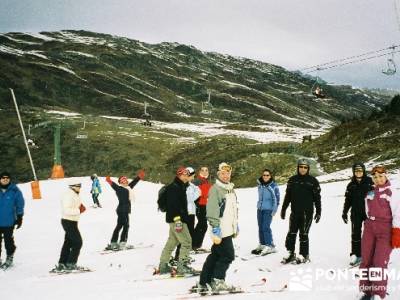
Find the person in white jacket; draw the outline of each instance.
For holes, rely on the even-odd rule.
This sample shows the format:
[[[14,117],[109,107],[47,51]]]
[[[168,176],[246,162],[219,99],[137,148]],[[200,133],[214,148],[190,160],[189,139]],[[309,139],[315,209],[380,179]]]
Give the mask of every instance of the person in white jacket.
[[[81,182],[72,179],[69,183],[69,188],[64,194],[61,201],[62,215],[61,223],[65,233],[65,237],[58,264],[56,267],[56,271],[75,270],[81,268],[77,266],[77,262],[82,245],[82,238],[78,227],[78,223],[80,216],[85,210],[85,208],[81,201],[79,194],[81,187]]]

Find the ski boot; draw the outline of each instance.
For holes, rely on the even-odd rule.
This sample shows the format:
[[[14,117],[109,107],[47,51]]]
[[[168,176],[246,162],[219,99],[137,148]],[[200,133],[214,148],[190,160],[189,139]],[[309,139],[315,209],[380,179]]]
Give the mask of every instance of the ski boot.
[[[174,267],[176,267],[178,263],[178,260],[176,259],[172,256],[171,255],[169,262],[168,261],[169,266]]]
[[[275,253],[277,252],[277,248],[276,250],[275,246],[271,245],[273,246],[265,246],[261,252],[260,255],[263,256],[270,254]]]
[[[308,255],[304,256],[300,254],[293,263],[296,264],[302,264],[311,262],[311,260],[310,260]]]
[[[240,289],[234,286],[226,284],[225,280],[221,279],[219,279],[213,278],[210,285],[211,289],[211,293],[215,295],[217,294],[224,293],[235,293],[240,292]]]
[[[110,250],[115,251],[119,250],[119,244],[116,242],[110,242],[112,243],[108,244],[104,250]]]
[[[62,273],[67,271],[67,269],[66,265],[62,263],[58,263],[51,271],[50,269],[50,273]]]
[[[160,263],[159,266],[158,271],[157,268],[154,272],[154,275],[158,275],[169,274],[171,273],[171,267],[167,264],[169,263]]]
[[[195,285],[190,288],[189,292],[192,293],[197,293],[203,296],[204,296],[210,293],[211,292],[210,287],[210,286],[206,284],[207,285],[201,285],[198,281]]]
[[[263,250],[266,246],[264,245],[260,245],[262,244],[259,245],[254,249],[251,251],[251,254],[258,255],[260,255]]]
[[[6,258],[5,262],[1,265],[2,270],[3,269],[7,269],[10,268],[13,264],[13,255],[8,255]]]
[[[349,265],[352,267],[356,267],[360,265],[361,263],[361,257],[357,257],[357,256],[353,254],[351,257],[351,259]]]
[[[177,268],[176,271],[176,276],[194,276],[199,275],[201,271],[197,270],[196,270],[188,265],[187,263],[182,262],[178,262]]]
[[[126,248],[126,244],[128,243],[124,242],[120,242],[118,245],[118,250],[125,250]]]
[[[284,264],[292,263],[292,262],[296,261],[296,254],[294,252],[290,251],[289,251],[287,256],[282,259],[281,263]]]

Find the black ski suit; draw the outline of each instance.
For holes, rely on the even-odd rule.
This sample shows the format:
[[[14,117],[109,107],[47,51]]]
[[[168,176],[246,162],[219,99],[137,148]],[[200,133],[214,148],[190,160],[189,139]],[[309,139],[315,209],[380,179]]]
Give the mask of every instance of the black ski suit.
[[[129,224],[129,215],[131,212],[131,202],[129,198],[129,192],[128,188],[133,189],[136,184],[141,180],[138,176],[129,183],[127,188],[123,187],[113,182],[112,181],[111,186],[116,193],[119,202],[118,206],[116,210],[118,216],[117,220],[117,224],[115,228],[111,239],[111,243],[115,243],[118,242],[118,238],[120,230],[122,229],[122,233],[120,238],[120,242],[126,242],[128,238]]]
[[[361,257],[361,244],[362,226],[363,222],[366,218],[365,203],[365,197],[368,192],[373,189],[373,183],[371,178],[365,175],[361,178],[361,182],[356,180],[355,175],[347,186],[345,195],[345,199],[343,211],[343,216],[347,216],[349,210],[351,209],[351,251],[351,255],[356,255],[357,257]]]
[[[288,251],[293,252],[295,251],[297,232],[299,232],[300,244],[300,249],[299,253],[305,257],[309,255],[309,241],[308,234],[313,220],[314,206],[316,210],[316,215],[321,216],[321,197],[320,193],[321,191],[319,183],[317,179],[309,174],[303,175],[297,174],[289,179],[283,204],[281,215],[284,216],[290,203],[291,206],[291,212],[289,224],[289,231],[286,238],[285,245]]]

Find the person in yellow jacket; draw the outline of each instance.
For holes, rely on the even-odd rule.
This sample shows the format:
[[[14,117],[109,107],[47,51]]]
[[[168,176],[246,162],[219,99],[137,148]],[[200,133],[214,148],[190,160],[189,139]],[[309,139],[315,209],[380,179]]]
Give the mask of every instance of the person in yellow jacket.
[[[77,270],[81,268],[77,266],[77,262],[82,245],[82,238],[78,226],[78,222],[81,214],[86,210],[79,196],[81,185],[81,181],[72,179],[69,183],[69,187],[63,196],[61,201],[62,215],[61,223],[65,233],[65,237],[58,264],[55,269],[55,271],[62,271]]]

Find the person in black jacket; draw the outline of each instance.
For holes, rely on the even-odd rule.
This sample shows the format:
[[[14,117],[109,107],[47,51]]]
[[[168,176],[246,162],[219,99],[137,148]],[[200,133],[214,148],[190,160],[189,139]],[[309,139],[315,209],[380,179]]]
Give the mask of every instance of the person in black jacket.
[[[109,183],[116,193],[119,203],[116,210],[118,216],[117,223],[115,228],[111,239],[111,243],[105,249],[112,250],[121,250],[125,248],[128,237],[129,223],[129,215],[131,212],[131,204],[134,200],[133,188],[140,180],[144,178],[145,174],[144,170],[140,170],[137,174],[136,178],[129,183],[128,182],[128,178],[124,176],[119,177],[118,181],[119,185],[115,183],[111,180],[109,176],[106,177],[106,181]],[[120,238],[120,242],[118,245],[118,238],[122,228],[122,233]]]
[[[352,168],[353,172],[353,176],[346,189],[342,218],[344,223],[348,224],[348,211],[351,209],[351,250],[350,257],[351,255],[350,266],[358,266],[361,262],[361,244],[362,226],[363,222],[366,218],[365,201],[366,194],[371,190],[373,190],[373,182],[371,178],[367,176],[364,164],[360,163],[355,163]]]
[[[166,187],[166,221],[169,225],[169,236],[161,254],[158,273],[163,274],[171,273],[171,268],[168,263],[173,250],[181,243],[179,258],[176,271],[178,275],[193,274],[194,270],[189,266],[190,260],[189,254],[192,247],[192,239],[187,225],[189,217],[188,212],[187,197],[186,190],[189,179],[189,175],[187,169],[183,167],[179,167],[176,173],[176,176],[173,182]]]
[[[317,179],[309,174],[310,166],[309,162],[305,159],[298,159],[297,175],[292,176],[287,183],[286,193],[281,211],[281,218],[285,220],[286,210],[290,203],[291,207],[291,212],[289,224],[289,231],[286,238],[285,244],[288,254],[282,261],[282,263],[296,262],[299,263],[305,263],[310,261],[309,256],[309,240],[308,235],[312,223],[314,212],[314,205],[315,207],[316,213],[314,217],[315,222],[318,223],[321,217],[321,191],[319,183]],[[299,232],[300,246],[299,257],[296,257],[295,251],[295,247],[297,232]]]

